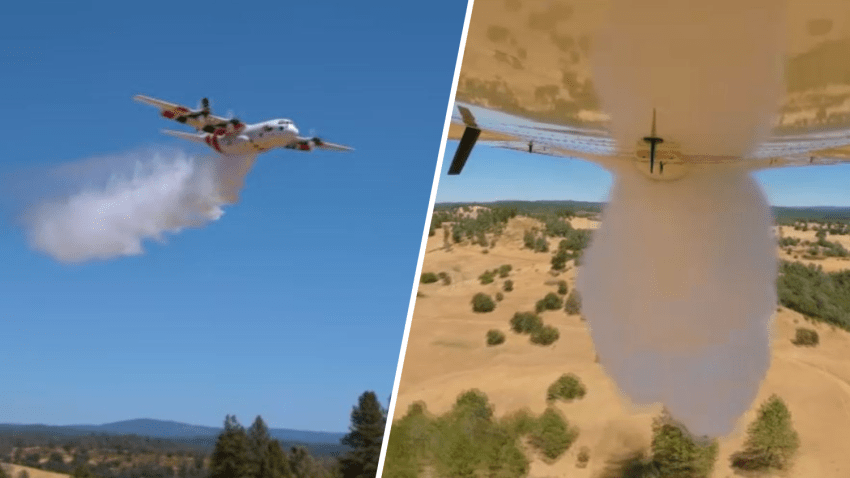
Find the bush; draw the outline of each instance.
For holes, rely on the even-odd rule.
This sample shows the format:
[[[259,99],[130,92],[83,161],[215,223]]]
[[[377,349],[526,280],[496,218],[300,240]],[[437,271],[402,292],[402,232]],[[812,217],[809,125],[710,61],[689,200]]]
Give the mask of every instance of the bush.
[[[544,236],[541,236],[536,239],[534,244],[534,248],[535,252],[548,252],[549,249],[548,242]]]
[[[498,301],[502,301],[504,297],[504,296],[501,292],[497,292],[495,296],[497,302]]]
[[[488,270],[479,276],[480,283],[483,285],[489,284],[493,282],[495,278],[496,272],[497,271],[490,271]]]
[[[547,401],[553,401],[558,399],[567,400],[571,400],[584,397],[586,393],[586,388],[579,378],[573,374],[564,374],[557,380],[550,385],[547,392]]]
[[[731,458],[733,467],[743,470],[755,470],[759,471],[776,470],[784,470],[789,467],[791,459],[799,447],[799,438],[797,432],[792,428],[791,415],[783,400],[776,395],[772,395],[760,408],[756,419],[748,428],[748,435],[744,445],[744,450],[734,454]]]
[[[654,419],[653,428],[652,448],[654,466],[662,477],[707,478],[711,475],[717,456],[719,447],[716,440],[712,440],[706,443],[699,443],[686,431],[676,424],[675,424],[665,409],[661,417]]]
[[[506,338],[504,333],[496,329],[492,329],[487,332],[487,346],[493,346],[498,345],[504,343]]]
[[[581,313],[581,299],[580,295],[576,289],[573,289],[570,293],[566,301],[565,308],[566,314],[575,315]]]
[[[540,452],[544,456],[547,461],[554,461],[562,455],[572,444],[577,438],[579,433],[576,428],[570,428],[568,422],[558,411],[553,408],[549,407],[536,421],[534,428],[530,435],[530,444]]]
[[[532,312],[517,312],[510,321],[510,324],[513,331],[517,333],[522,333],[529,334],[543,327],[543,323],[541,318]]]
[[[815,330],[807,328],[797,328],[796,330],[795,339],[791,342],[798,346],[811,346],[813,347],[819,345],[819,335]]]
[[[426,272],[421,275],[421,280],[420,278],[421,283],[430,284],[428,283],[433,283],[438,281],[438,275],[432,272]]]
[[[513,281],[511,280],[507,280],[504,282],[503,289],[505,292],[509,292],[513,290]]]
[[[564,304],[562,299],[555,293],[548,293],[545,297],[538,302],[544,308],[541,310],[557,310],[561,308]]]
[[[472,300],[473,310],[475,312],[490,312],[495,309],[495,303],[492,298],[488,295],[484,293],[476,293]]]
[[[442,281],[443,285],[450,285],[451,283],[451,277],[445,272],[440,272],[438,275]]]
[[[559,295],[566,295],[568,292],[568,286],[566,281],[562,280],[558,282],[558,291],[557,291]]]
[[[498,268],[498,273],[500,278],[504,278],[508,276],[512,269],[512,265],[503,265]]]
[[[559,333],[558,329],[550,325],[545,325],[533,331],[530,338],[531,342],[538,345],[548,346],[557,341],[559,337]]]

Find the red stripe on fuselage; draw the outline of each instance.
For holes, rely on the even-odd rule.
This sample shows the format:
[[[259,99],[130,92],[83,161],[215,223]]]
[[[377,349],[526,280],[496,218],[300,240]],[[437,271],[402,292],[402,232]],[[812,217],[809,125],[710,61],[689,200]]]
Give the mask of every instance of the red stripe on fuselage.
[[[169,110],[166,110],[162,111],[162,116],[166,118],[171,119],[175,117],[175,113]]]

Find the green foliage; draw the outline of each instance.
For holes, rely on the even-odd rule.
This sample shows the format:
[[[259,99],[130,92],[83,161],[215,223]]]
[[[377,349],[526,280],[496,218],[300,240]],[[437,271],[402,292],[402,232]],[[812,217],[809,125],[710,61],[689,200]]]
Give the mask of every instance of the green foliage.
[[[505,292],[509,292],[513,290],[513,281],[509,279],[510,280],[506,280],[503,285],[503,289]]]
[[[5,470],[4,466],[0,465],[0,478],[9,478],[9,477]]]
[[[495,295],[496,301],[502,301],[504,298],[504,296],[502,292],[497,292]]]
[[[566,295],[568,292],[568,286],[566,281],[562,280],[558,282],[558,288],[557,293],[560,295]]]
[[[748,434],[743,451],[737,453],[732,456],[732,466],[742,470],[756,470],[760,471],[775,470],[785,470],[789,468],[791,460],[799,447],[799,438],[797,433],[793,428],[790,413],[782,399],[776,395],[772,395],[760,408],[756,419],[748,428]]]
[[[530,444],[542,454],[547,461],[551,462],[557,460],[572,444],[577,438],[579,433],[577,428],[570,428],[569,424],[559,411],[550,406],[537,420],[533,430],[530,435]]]
[[[569,294],[566,300],[565,306],[565,310],[567,314],[574,315],[581,313],[581,299],[580,295],[576,289],[573,289]]]
[[[713,440],[703,443],[696,440],[685,430],[675,423],[665,411],[662,415],[654,420],[653,427],[652,449],[654,466],[662,477],[693,478],[707,478],[711,475],[719,450],[717,441]]]
[[[798,346],[809,346],[813,347],[819,345],[819,335],[815,330],[807,328],[797,328],[794,340],[792,340],[792,343]]]
[[[474,313],[475,312],[490,312],[495,309],[496,304],[490,296],[484,293],[478,293],[473,296],[472,303]]]
[[[498,345],[504,343],[506,338],[504,333],[501,331],[496,329],[492,329],[487,332],[486,340],[488,346],[493,346]]]
[[[512,269],[512,266],[508,264],[504,265],[503,265],[498,268],[498,273],[500,278],[507,278]]]
[[[534,243],[534,250],[537,252],[548,252],[549,248],[548,242],[545,237],[546,236],[541,236],[536,239]]]
[[[532,312],[517,312],[510,321],[511,329],[517,333],[529,334],[543,327],[543,321],[539,316]]]
[[[451,277],[445,272],[439,272],[438,276],[442,281],[443,285],[450,285],[451,283]]]
[[[210,472],[210,478],[226,478],[251,476],[252,469],[250,461],[248,437],[244,429],[233,415],[227,415],[224,425],[224,429],[218,438],[211,457]]]
[[[375,393],[368,390],[359,397],[358,405],[352,409],[350,431],[342,440],[342,444],[350,446],[352,450],[339,459],[340,468],[343,478],[372,478],[376,476],[378,471],[378,465],[386,423],[386,412],[379,402]]]
[[[850,330],[850,271],[843,271],[831,273],[824,273],[822,268],[811,265],[807,266],[796,262],[782,261],[779,268],[779,276],[777,282],[777,290],[780,302],[784,306],[808,316],[817,319],[833,324],[846,330]]]
[[[547,393],[547,401],[562,400],[570,400],[583,398],[586,393],[586,388],[578,376],[571,373],[563,375],[549,386]]]
[[[523,238],[525,248],[531,249],[536,252],[548,252],[549,248],[545,235],[537,236],[537,231],[525,231]]]
[[[71,476],[74,478],[95,478],[95,475],[91,471],[87,465],[80,465],[75,468]]]
[[[548,293],[545,297],[537,302],[537,306],[538,312],[545,310],[557,310],[561,308],[564,304],[563,300],[558,294],[554,293]]]
[[[799,238],[787,237],[783,237],[778,240],[779,246],[782,247],[791,247],[796,246],[800,243],[800,239]]]
[[[438,280],[438,275],[432,272],[426,272],[421,275],[420,283],[425,283],[425,284],[437,282],[439,279]]]
[[[550,325],[545,325],[531,332],[530,341],[537,345],[547,346],[552,344],[559,339],[559,333],[558,329]]]
[[[458,209],[447,211],[435,211],[432,217],[432,224],[436,227],[441,227],[444,222],[452,222],[452,239],[456,244],[470,239],[470,242],[487,246],[488,244],[486,237],[487,233],[499,235],[509,219],[516,216],[516,208],[492,207],[488,209],[480,209],[475,217],[463,216]]]
[[[480,283],[483,285],[493,283],[496,275],[496,273],[495,269],[494,271],[487,270],[479,276]]]

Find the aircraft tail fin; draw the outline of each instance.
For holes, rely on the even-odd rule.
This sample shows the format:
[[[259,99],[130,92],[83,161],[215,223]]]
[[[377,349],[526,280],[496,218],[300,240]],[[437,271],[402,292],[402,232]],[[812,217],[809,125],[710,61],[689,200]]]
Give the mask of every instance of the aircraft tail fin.
[[[202,134],[196,134],[190,133],[171,130],[162,130],[162,133],[179,138],[195,142],[202,143],[206,143],[205,139],[206,135]]]

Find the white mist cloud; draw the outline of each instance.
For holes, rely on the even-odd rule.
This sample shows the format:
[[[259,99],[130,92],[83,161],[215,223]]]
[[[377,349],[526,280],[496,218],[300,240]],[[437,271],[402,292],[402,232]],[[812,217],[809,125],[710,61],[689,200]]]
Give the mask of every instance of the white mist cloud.
[[[163,241],[167,233],[177,233],[186,228],[203,226],[222,217],[222,207],[237,202],[246,176],[256,157],[229,158],[223,157],[194,157],[177,150],[163,149],[92,159],[60,167],[47,176],[60,181],[60,191],[31,200],[22,217],[30,245],[33,249],[46,253],[58,261],[71,263],[141,254],[145,240]],[[45,184],[41,191],[47,191],[49,185]]]
[[[617,173],[611,196],[577,279],[583,308],[601,363],[624,394],[637,404],[646,405],[660,402],[695,435],[721,436],[732,432],[739,417],[751,406],[769,365],[769,321],[777,302],[775,289],[776,263],[771,210],[758,185],[746,171],[738,168],[713,168],[695,172],[678,181],[663,184],[648,179],[630,166]]]

